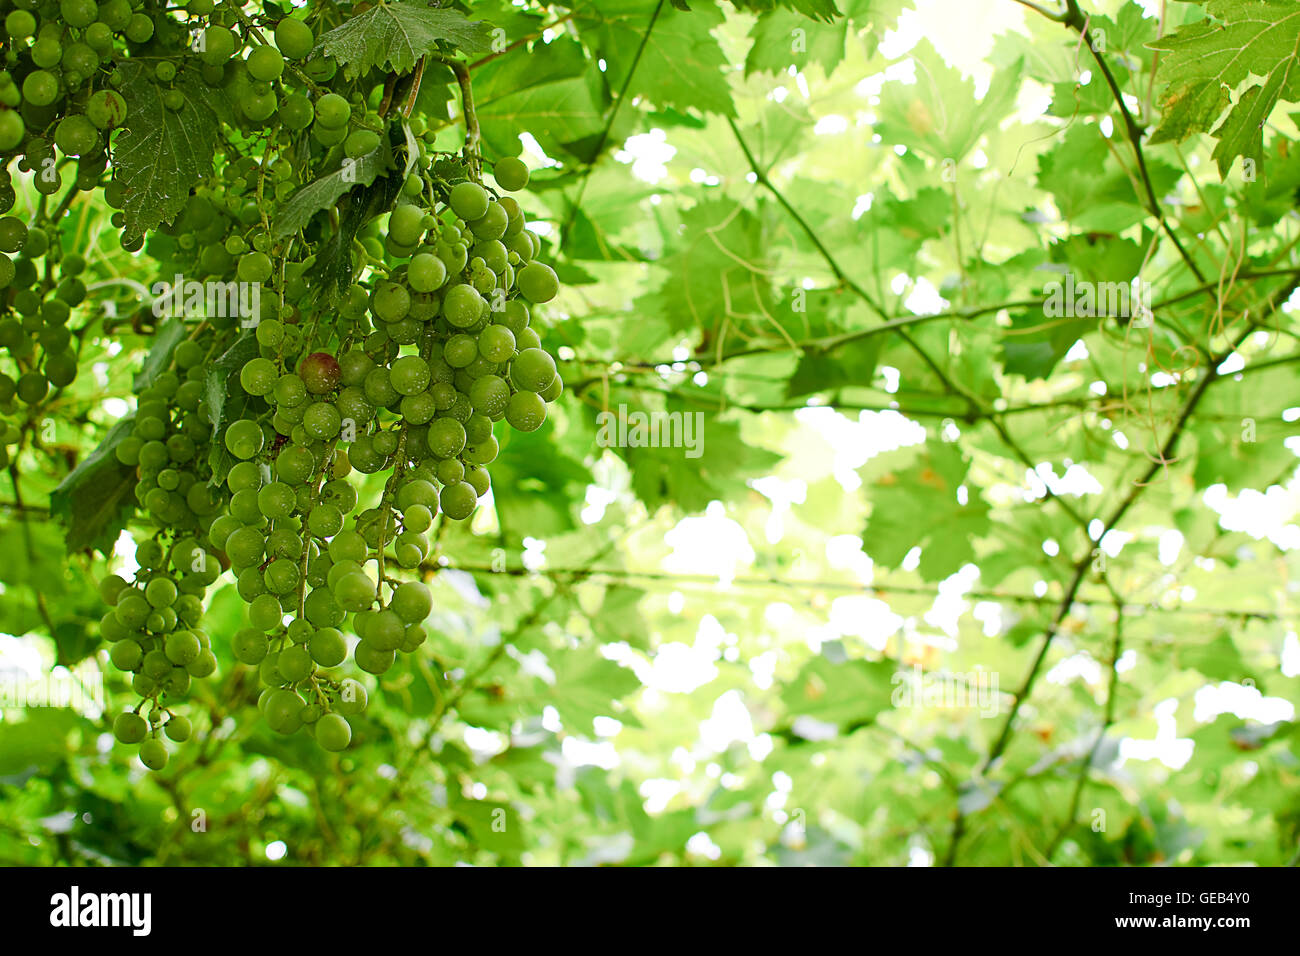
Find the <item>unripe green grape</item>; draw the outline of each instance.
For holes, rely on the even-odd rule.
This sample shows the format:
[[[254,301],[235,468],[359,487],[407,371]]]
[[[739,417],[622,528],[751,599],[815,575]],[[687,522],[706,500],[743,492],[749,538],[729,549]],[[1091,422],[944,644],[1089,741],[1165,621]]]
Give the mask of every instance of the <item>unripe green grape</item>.
[[[13,39],[20,39],[30,37],[35,34],[37,25],[36,19],[29,11],[20,9],[9,12],[5,19],[5,29],[8,36]]]
[[[274,38],[276,46],[284,57],[293,60],[303,60],[309,55],[315,44],[313,32],[303,21],[286,17],[279,21],[274,30]]]
[[[109,653],[110,659],[114,666],[123,671],[135,671],[140,665],[143,658],[143,653],[139,644],[133,640],[120,640],[112,646]]]
[[[516,348],[521,352],[527,349],[541,349],[541,341],[536,331],[530,327],[522,330],[516,333]]]
[[[479,321],[483,314],[486,303],[480,294],[471,285],[457,284],[449,288],[444,296],[442,314],[452,326],[459,329],[469,328]]]
[[[155,608],[167,607],[173,604],[178,594],[176,586],[171,580],[159,577],[149,581],[145,589],[145,596],[148,603]]]
[[[264,631],[268,631],[280,625],[283,614],[279,599],[269,594],[265,594],[257,597],[249,604],[247,612],[250,625]]]
[[[403,245],[411,245],[418,242],[424,230],[422,224],[423,215],[422,211],[418,206],[411,204],[399,204],[393,211],[389,217],[388,230],[389,236]]]
[[[184,666],[193,661],[203,649],[197,637],[190,631],[180,630],[168,635],[165,644],[165,652],[167,657],[173,665]]]
[[[454,213],[462,220],[469,221],[478,219],[486,214],[489,203],[489,196],[482,186],[472,182],[463,182],[453,187],[449,196],[449,204]]]
[[[15,148],[22,142],[26,131],[24,122],[19,114],[12,110],[0,111],[0,151],[6,152]],[[12,185],[6,184],[5,189],[6,199],[9,203],[8,208],[12,208],[13,202],[7,198],[13,191]]]
[[[343,521],[343,516],[337,506],[327,503],[322,503],[313,508],[308,516],[308,528],[313,535],[322,538],[332,537],[342,529]]]
[[[268,724],[274,732],[287,735],[295,732],[302,724],[301,713],[306,704],[296,692],[286,688],[282,688],[273,692],[267,700],[264,714]]]
[[[260,425],[251,420],[243,419],[234,422],[226,429],[225,442],[227,448],[235,457],[243,459],[251,459],[260,453],[265,443],[265,436]]]
[[[169,758],[165,745],[156,739],[151,738],[144,741],[141,745],[139,756],[142,764],[150,770],[157,771],[164,769]]]
[[[459,455],[465,446],[466,440],[465,430],[461,423],[451,418],[436,419],[430,426],[427,438],[427,443],[434,456],[440,458],[451,458]]]
[[[390,383],[400,395],[413,395],[424,391],[430,383],[431,374],[428,363],[416,354],[397,358],[390,367]]]
[[[345,660],[347,653],[347,644],[341,632],[335,628],[320,628],[315,631],[309,641],[308,646],[311,658],[317,664],[323,667],[333,667],[339,665]]]
[[[368,693],[364,685],[352,678],[347,678],[340,683],[338,694],[338,700],[334,708],[337,713],[344,715],[357,715],[364,712],[368,703]]]
[[[116,739],[122,744],[133,744],[138,743],[144,739],[148,732],[148,723],[136,713],[128,712],[120,714],[114,719],[113,732]]]
[[[541,395],[528,391],[520,391],[511,396],[505,412],[505,419],[509,425],[519,431],[528,432],[537,430],[546,420],[546,403]]]
[[[395,322],[405,317],[409,311],[411,302],[409,293],[403,286],[391,281],[382,281],[376,288],[371,299],[371,310],[375,316],[385,322]]]
[[[422,252],[412,257],[407,269],[407,280],[416,291],[426,293],[435,291],[443,285],[448,275],[445,263],[436,256],[426,252]]]
[[[266,657],[269,647],[267,639],[264,633],[253,628],[242,628],[236,632],[232,639],[231,646],[232,653],[240,662],[251,666],[260,664]]]
[[[478,495],[472,485],[464,481],[445,486],[440,495],[440,506],[443,513],[454,520],[462,520],[471,516],[477,505]]]
[[[534,392],[538,392],[548,386],[557,373],[554,359],[544,350],[537,348],[529,348],[520,351],[512,363],[510,372],[512,382],[520,389]]]
[[[57,99],[59,91],[58,81],[53,74],[43,69],[38,69],[29,74],[24,80],[22,88],[24,100],[34,106],[49,106]],[[38,177],[36,181],[40,182],[42,178]]]
[[[544,303],[553,299],[558,292],[559,287],[558,278],[551,267],[539,262],[530,262],[519,271],[517,278],[518,289],[528,301],[535,303]]]
[[[175,742],[181,743],[187,741],[192,734],[192,725],[188,718],[182,715],[173,715],[164,726],[164,732],[168,738]]]
[[[474,409],[483,414],[493,421],[500,420],[505,414],[511,395],[509,385],[497,375],[484,375],[473,382],[469,394],[469,399]]]
[[[238,265],[237,273],[240,281],[261,283],[270,279],[273,269],[271,260],[264,252],[252,251],[241,256]]]
[[[343,145],[345,155],[353,159],[358,159],[375,151],[379,145],[379,135],[373,131],[366,129],[352,131],[345,139]]]
[[[240,372],[240,384],[248,394],[260,396],[267,395],[273,390],[279,379],[279,373],[274,363],[268,359],[260,357],[256,357],[245,363]]]
[[[281,123],[289,130],[298,131],[305,129],[311,125],[315,117],[315,112],[311,101],[305,94],[293,93],[286,97],[280,105],[278,116]]]
[[[255,47],[245,62],[249,76],[258,81],[271,82],[279,78],[284,70],[284,58],[279,50],[267,45]]]
[[[315,103],[316,124],[328,130],[337,130],[346,126],[351,117],[351,110],[348,100],[336,93],[326,93]]]
[[[303,418],[303,426],[311,437],[320,440],[328,440],[334,438],[339,433],[341,426],[341,417],[334,405],[324,402],[315,402],[307,408]]]
[[[432,597],[427,586],[420,582],[407,582],[402,584],[394,591],[389,607],[397,617],[408,624],[421,622],[427,618],[432,610]]]
[[[522,190],[527,186],[529,179],[529,171],[526,165],[516,157],[504,157],[493,166],[493,174],[498,184],[504,190],[511,192]]]
[[[346,719],[337,713],[331,713],[321,716],[315,727],[315,736],[316,740],[324,750],[331,752],[340,752],[347,749],[351,741],[351,728]]]
[[[292,645],[282,650],[277,662],[277,666],[282,676],[290,683],[297,683],[303,680],[311,673],[313,662],[307,649],[300,645]]]
[[[362,641],[354,650],[354,659],[358,667],[365,672],[376,675],[380,675],[388,671],[392,666],[396,658],[395,650],[380,650]]]
[[[227,28],[220,26],[209,26],[202,32],[203,50],[198,54],[203,63],[211,65],[220,65],[231,58],[237,46],[235,35]],[[132,26],[136,23],[133,17]]]

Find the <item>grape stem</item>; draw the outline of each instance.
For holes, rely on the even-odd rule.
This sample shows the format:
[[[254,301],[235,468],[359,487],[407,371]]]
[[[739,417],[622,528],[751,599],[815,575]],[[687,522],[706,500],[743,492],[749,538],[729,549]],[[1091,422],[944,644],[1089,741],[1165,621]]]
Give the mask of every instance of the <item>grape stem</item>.
[[[463,157],[469,165],[474,178],[481,181],[481,158],[479,154],[480,128],[475,108],[468,66],[464,62],[456,60],[442,60],[453,72],[456,78],[461,92],[462,106],[466,127],[466,138],[463,150]]]

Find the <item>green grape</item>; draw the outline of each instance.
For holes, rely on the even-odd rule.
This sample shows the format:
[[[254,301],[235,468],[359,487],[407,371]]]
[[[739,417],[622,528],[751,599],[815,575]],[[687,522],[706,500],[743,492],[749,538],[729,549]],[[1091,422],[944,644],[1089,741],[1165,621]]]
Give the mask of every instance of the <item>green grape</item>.
[[[394,650],[380,650],[368,644],[363,641],[356,646],[353,653],[355,662],[359,668],[368,673],[378,675],[383,674],[392,667],[396,656]]]
[[[336,713],[330,713],[322,716],[315,726],[315,738],[323,749],[330,752],[340,752],[346,749],[350,744],[352,735],[350,726],[344,717]]]
[[[398,586],[393,593],[390,605],[391,610],[403,621],[409,623],[417,623],[426,619],[432,610],[432,597],[427,586],[420,582],[407,582]]]
[[[124,713],[119,715],[114,719],[113,730],[114,736],[122,744],[133,744],[138,743],[144,739],[148,732],[148,726],[145,720],[136,713]]]
[[[545,388],[556,375],[556,368],[553,358],[546,352],[538,348],[523,349],[511,364],[511,380],[518,388],[529,391],[538,392]]]
[[[278,598],[268,594],[263,594],[254,599],[249,605],[247,610],[249,622],[252,627],[259,628],[264,631],[268,631],[280,625],[282,616],[282,609]]]
[[[446,293],[443,303],[443,315],[452,326],[459,329],[469,328],[479,321],[486,307],[486,303],[482,296],[470,285],[459,284],[451,287]]]
[[[436,291],[445,283],[448,273],[445,263],[436,256],[429,253],[424,252],[413,256],[408,266],[407,279],[414,291],[426,293]]]
[[[286,17],[277,22],[274,32],[275,44],[284,57],[296,61],[306,59],[315,45],[315,38],[312,30],[303,21]]]
[[[252,666],[260,664],[267,656],[268,648],[268,642],[264,633],[253,628],[242,628],[236,632],[231,641],[231,649],[236,659],[245,664]]]
[[[402,395],[412,395],[424,391],[430,383],[431,375],[428,363],[417,355],[399,357],[390,367],[390,382],[395,390]]]
[[[240,383],[244,390],[251,395],[264,396],[270,393],[275,387],[279,378],[279,373],[274,363],[268,359],[258,357],[250,360],[242,367],[240,374]]]
[[[55,102],[59,93],[59,86],[58,81],[52,73],[42,69],[38,69],[29,74],[23,81],[22,91],[24,100],[34,106],[48,106]],[[37,182],[42,181],[38,177]]]
[[[168,659],[175,665],[184,666],[195,660],[203,649],[196,635],[189,631],[179,630],[167,636],[165,644],[165,652]]]
[[[470,389],[469,398],[473,407],[493,421],[500,420],[505,414],[511,395],[509,385],[497,375],[485,375],[474,381]]]
[[[510,360],[515,352],[515,337],[509,328],[499,325],[493,325],[484,329],[480,334],[478,342],[479,353],[488,361],[499,364]]]
[[[233,422],[227,429],[225,436],[225,443],[228,450],[239,459],[251,459],[260,453],[265,443],[265,436],[260,425],[255,422],[245,419]]]
[[[323,128],[331,130],[341,129],[347,125],[351,116],[351,110],[350,106],[345,98],[336,93],[326,93],[316,102],[315,107],[316,123]]]
[[[317,664],[323,667],[333,667],[339,665],[345,660],[347,653],[347,644],[341,632],[335,628],[320,628],[315,631],[310,639],[308,646],[312,660]]]
[[[465,429],[461,423],[451,418],[437,419],[430,425],[427,440],[430,451],[438,458],[451,458],[459,455],[464,448],[466,443]]]
[[[140,760],[150,770],[159,771],[166,766],[169,756],[164,744],[156,739],[151,738],[142,742],[140,750]]]
[[[311,673],[313,662],[308,650],[300,645],[292,645],[282,650],[277,661],[278,669],[283,677],[291,683],[297,683],[303,680]]]
[[[339,692],[339,698],[336,708],[339,713],[345,715],[356,715],[364,712],[368,704],[368,693],[364,685],[352,678],[348,678],[341,682]]]
[[[518,288],[523,296],[531,303],[543,303],[551,301],[558,294],[559,285],[557,276],[550,266],[537,262],[530,262],[521,269],[517,277]]]
[[[13,39],[20,39],[30,37],[35,34],[37,23],[35,18],[29,11],[20,9],[10,12],[5,19],[5,29],[8,36]]]
[[[529,171],[526,165],[519,159],[515,157],[504,157],[493,166],[493,176],[502,189],[511,192],[522,190],[529,184]]]
[[[270,82],[279,78],[284,70],[284,58],[279,50],[267,45],[257,46],[246,59],[246,68],[250,76],[255,80],[266,82]]]
[[[505,419],[511,427],[524,432],[536,431],[544,422],[546,417],[546,402],[540,394],[529,391],[519,391],[510,397],[505,412]]]
[[[462,520],[471,516],[477,506],[478,495],[474,487],[466,481],[462,481],[445,486],[440,495],[440,506],[444,514],[455,520]]]
[[[173,715],[164,726],[164,731],[167,737],[175,742],[181,743],[187,741],[192,734],[192,725],[188,718],[182,715]]]
[[[449,197],[449,204],[454,213],[461,219],[467,221],[479,219],[487,212],[489,201],[488,192],[481,186],[472,182],[464,182],[458,184],[451,189]]]
[[[297,693],[287,688],[283,688],[274,691],[267,700],[264,714],[268,725],[274,731],[281,734],[291,734],[302,726],[302,713],[305,703]]]
[[[470,226],[473,235],[482,240],[495,240],[500,239],[504,236],[509,223],[509,216],[505,209],[497,201],[492,201],[482,216],[471,221]]]

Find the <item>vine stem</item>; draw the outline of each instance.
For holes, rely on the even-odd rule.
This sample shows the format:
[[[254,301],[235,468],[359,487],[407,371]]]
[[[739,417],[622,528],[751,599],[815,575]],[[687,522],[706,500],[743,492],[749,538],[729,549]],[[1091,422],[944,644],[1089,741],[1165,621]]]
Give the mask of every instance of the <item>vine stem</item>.
[[[632,80],[664,5],[664,0],[658,0],[636,52],[631,62],[592,155],[592,159],[586,164],[575,196],[560,234],[561,246],[569,234],[580,208],[591,173],[606,145],[617,116],[626,97]]]
[[[1249,322],[1228,347],[1210,360],[1185,403],[1165,442],[1140,477],[1133,482],[1125,496],[1103,521],[1102,529],[1094,539],[1100,543],[1111,530],[1116,528],[1162,468],[1176,460],[1174,456],[1183,433],[1194,411],[1212,384],[1219,379],[1218,367],[1239,348],[1254,331],[1270,319],[1275,311],[1300,285],[1300,279],[1293,279],[1273,297],[1260,319]],[[1012,705],[988,754],[975,771],[975,777],[983,776],[1001,757],[1010,741],[1011,732],[1022,705],[1032,691],[1043,664],[1092,562],[1093,552],[1089,548],[1075,563],[1072,576],[1050,625],[1045,634],[1028,672],[1013,698]],[[959,808],[955,817],[944,861],[945,866],[954,866],[958,849],[966,831],[967,814]]]
[[[1081,798],[1089,773],[1107,732],[1114,722],[1114,712],[1118,682],[1117,664],[1123,649],[1124,606],[1121,597],[1107,579],[1105,583],[1110,591],[1116,615],[1108,663],[1108,682],[1101,726],[1092,745],[1082,759],[1067,812],[1059,828],[1044,852],[1044,857],[1049,863],[1064,839],[1074,828]]]

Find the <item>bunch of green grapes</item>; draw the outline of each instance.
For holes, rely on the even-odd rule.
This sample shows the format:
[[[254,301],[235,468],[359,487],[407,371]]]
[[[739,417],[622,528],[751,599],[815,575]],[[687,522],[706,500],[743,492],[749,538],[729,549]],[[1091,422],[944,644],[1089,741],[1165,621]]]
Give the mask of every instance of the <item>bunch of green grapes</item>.
[[[83,302],[87,287],[79,277],[86,265],[83,257],[73,252],[64,256],[59,264],[56,284],[52,268],[41,274],[36,263],[50,251],[50,238],[44,229],[28,226],[15,216],[0,217],[0,249],[5,253],[22,253],[14,260],[0,253],[0,355],[8,361],[0,361],[0,409],[12,409],[17,401],[28,406],[40,405],[54,391],[70,385],[77,377],[78,366],[75,341],[69,323],[74,308]]]

